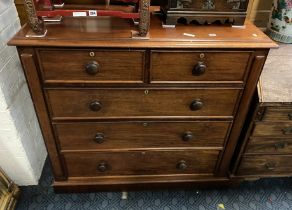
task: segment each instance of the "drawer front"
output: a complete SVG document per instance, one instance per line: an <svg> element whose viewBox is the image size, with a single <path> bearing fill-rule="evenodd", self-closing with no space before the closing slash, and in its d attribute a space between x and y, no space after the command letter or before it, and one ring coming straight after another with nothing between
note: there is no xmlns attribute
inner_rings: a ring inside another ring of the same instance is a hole
<svg viewBox="0 0 292 210"><path fill-rule="evenodd" d="M260 123L256 123L253 131L252 134L253 137L274 137L287 138L291 138L292 136L292 122L290 123L286 123L276 122L278 123L272 122L268 123L258 122Z"/></svg>
<svg viewBox="0 0 292 210"><path fill-rule="evenodd" d="M68 89L49 89L47 93L51 106L53 118L88 118L121 117L130 118L128 117L151 116L220 116L232 116L236 102L241 89L151 89L147 90L139 89Z"/></svg>
<svg viewBox="0 0 292 210"><path fill-rule="evenodd" d="M227 134L230 123L226 122L183 122L179 123L173 122L138 122L128 123L72 123L56 124L55 127L60 143L62 150L92 150L115 149L157 148L184 147L223 147L224 140Z"/></svg>
<svg viewBox="0 0 292 210"><path fill-rule="evenodd" d="M39 51L39 55L41 66L43 79L45 82L72 83L80 83L84 82L91 83L143 83L144 55L144 51L101 51L79 50L45 50Z"/></svg>
<svg viewBox="0 0 292 210"><path fill-rule="evenodd" d="M189 151L163 151L123 152L91 153L65 153L65 159L67 166L69 177L100 176L119 175L151 175L174 174L213 174L219 153L219 151L213 150L193 150Z"/></svg>
<svg viewBox="0 0 292 210"><path fill-rule="evenodd" d="M292 124L292 106L291 108L275 107L267 107L265 110L264 115L262 119L264 121L272 121L270 122L285 121L289 122L290 120Z"/></svg>
<svg viewBox="0 0 292 210"><path fill-rule="evenodd" d="M153 51L151 57L151 81L156 82L187 82L189 83L201 81L243 81L246 70L248 65L248 61L250 56L250 52L180 52L165 52Z"/></svg>
<svg viewBox="0 0 292 210"><path fill-rule="evenodd" d="M268 153L275 154L285 154L289 153L292 154L292 138L290 139L278 138L251 138L248 143L245 153L263 153L270 154Z"/></svg>
<svg viewBox="0 0 292 210"><path fill-rule="evenodd" d="M254 156L250 155L252 156L244 156L242 160L238 171L238 175L275 175L280 174L278 175L292 173L292 156L288 155L283 155L279 156L275 155L260 155Z"/></svg>

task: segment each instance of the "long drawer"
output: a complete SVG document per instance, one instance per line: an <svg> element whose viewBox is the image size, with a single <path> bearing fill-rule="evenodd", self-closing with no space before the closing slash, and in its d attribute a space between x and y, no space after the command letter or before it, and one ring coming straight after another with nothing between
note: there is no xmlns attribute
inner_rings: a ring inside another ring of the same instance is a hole
<svg viewBox="0 0 292 210"><path fill-rule="evenodd" d="M143 83L145 51L134 51L94 50L41 50L39 53L40 62L43 80L46 82L71 83Z"/></svg>
<svg viewBox="0 0 292 210"><path fill-rule="evenodd" d="M200 52L182 51L178 52L172 51L152 51L151 56L151 81L157 83L184 82L188 83L212 81L238 81L244 81L245 74L247 69L250 52L218 52L204 51Z"/></svg>
<svg viewBox="0 0 292 210"><path fill-rule="evenodd" d="M278 106L274 107L265 107L265 110L262 119L263 121L280 122L289 122L289 120L292 124L292 108L290 107L285 107Z"/></svg>
<svg viewBox="0 0 292 210"><path fill-rule="evenodd" d="M185 117L208 116L221 117L225 116L232 117L238 97L242 89L213 89L208 89L126 89L47 89L47 95L51 110L51 114L54 119L67 118L100 118L123 117L127 118L140 117L162 116Z"/></svg>
<svg viewBox="0 0 292 210"><path fill-rule="evenodd" d="M256 125L255 126L251 135L254 137L271 137L288 138L292 138L292 122L258 122L254 124Z"/></svg>
<svg viewBox="0 0 292 210"><path fill-rule="evenodd" d="M266 138L250 138L246 149L245 152L246 153L256 153L275 154L292 154L292 138Z"/></svg>
<svg viewBox="0 0 292 210"><path fill-rule="evenodd" d="M118 175L154 175L177 174L213 174L219 153L219 151L213 150L194 150L182 151L170 150L168 151L159 151L123 152L89 153L91 152L83 153L64 153L66 163L69 177L103 176Z"/></svg>
<svg viewBox="0 0 292 210"><path fill-rule="evenodd" d="M238 175L276 175L291 174L292 172L292 160L291 162L292 156L290 155L255 155L257 156L251 155L247 155L242 158L242 160L238 170Z"/></svg>
<svg viewBox="0 0 292 210"><path fill-rule="evenodd" d="M62 150L92 150L115 149L135 149L156 148L199 147L213 147L222 148L226 135L227 135L230 124L229 122L116 122L104 123L59 123L54 125L56 131L59 139Z"/></svg>

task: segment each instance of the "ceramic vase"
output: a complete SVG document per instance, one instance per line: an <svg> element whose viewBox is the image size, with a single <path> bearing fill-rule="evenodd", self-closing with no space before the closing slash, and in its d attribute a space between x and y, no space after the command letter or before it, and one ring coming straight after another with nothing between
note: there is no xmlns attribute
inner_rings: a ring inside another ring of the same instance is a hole
<svg viewBox="0 0 292 210"><path fill-rule="evenodd" d="M288 43L292 43L292 0L274 0L273 2L271 14L270 19L268 25L267 34L274 40L279 42Z"/></svg>

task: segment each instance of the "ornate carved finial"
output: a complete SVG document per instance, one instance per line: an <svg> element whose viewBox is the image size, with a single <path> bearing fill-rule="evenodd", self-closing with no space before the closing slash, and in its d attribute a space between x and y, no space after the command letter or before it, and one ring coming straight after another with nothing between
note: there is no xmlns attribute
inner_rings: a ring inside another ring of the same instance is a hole
<svg viewBox="0 0 292 210"><path fill-rule="evenodd" d="M215 9L215 5L214 0L204 0L204 2L202 8L205 10L211 10Z"/></svg>
<svg viewBox="0 0 292 210"><path fill-rule="evenodd" d="M143 37L145 37L148 33L150 25L150 13L149 9L150 5L150 0L140 0L140 12L139 29L139 35Z"/></svg>
<svg viewBox="0 0 292 210"><path fill-rule="evenodd" d="M25 4L25 7L28 17L29 24L32 30L37 34L44 34L46 30L45 31L44 23L41 19L37 17L35 8L34 1L32 0L24 0Z"/></svg>

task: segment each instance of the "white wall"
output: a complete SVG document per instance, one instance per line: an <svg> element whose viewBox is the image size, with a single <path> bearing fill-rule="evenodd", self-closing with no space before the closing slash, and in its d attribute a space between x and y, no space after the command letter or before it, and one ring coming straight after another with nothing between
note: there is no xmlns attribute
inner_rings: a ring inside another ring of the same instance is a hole
<svg viewBox="0 0 292 210"><path fill-rule="evenodd" d="M47 153L44 144L29 92L18 56L15 47L8 47L6 43L20 28L19 20L13 0L0 0L0 166L7 174L10 178L20 185L34 185L38 183Z"/></svg>

